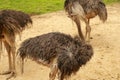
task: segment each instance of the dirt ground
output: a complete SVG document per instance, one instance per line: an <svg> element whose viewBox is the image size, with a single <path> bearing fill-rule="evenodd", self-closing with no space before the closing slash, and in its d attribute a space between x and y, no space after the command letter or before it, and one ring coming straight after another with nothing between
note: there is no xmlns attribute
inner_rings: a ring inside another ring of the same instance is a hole
<svg viewBox="0 0 120 80"><path fill-rule="evenodd" d="M71 80L120 80L120 4L115 4L111 6L107 6L108 14L108 18L107 22L103 23L100 21L98 17L92 18L90 24L92 28L91 37L93 38L90 43L91 43L94 49L94 55L90 61L89 60L88 64L80 68L76 75L72 75L71 78ZM72 35L73 36L77 34L78 34L77 31L76 25L67 17L65 12L63 11L58 11L60 12L56 12L42 15L32 16L33 22L33 27L24 31L23 30L22 41L20 41L18 37L17 38L16 40L17 44L17 48L19 47L20 43L24 40L28 38L32 37L46 33L51 32L61 32ZM17 67L17 71L18 73L16 78L12 78L11 80L48 80L48 78L49 68L42 66L38 64L33 61L29 60L28 59L25 63L25 71L23 75L21 74L20 73L20 68L18 62L16 66ZM7 54L5 53L4 55L3 53L0 62L0 71L4 71L8 69L8 65ZM3 75L5 76L0 76L0 80L5 80L8 75ZM83 22L82 24L83 32L85 32L85 26Z"/></svg>

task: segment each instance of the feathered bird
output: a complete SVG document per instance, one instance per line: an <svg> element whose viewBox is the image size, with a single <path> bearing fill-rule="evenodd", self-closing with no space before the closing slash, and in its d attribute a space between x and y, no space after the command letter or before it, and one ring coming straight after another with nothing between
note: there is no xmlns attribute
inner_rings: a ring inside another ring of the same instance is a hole
<svg viewBox="0 0 120 80"><path fill-rule="evenodd" d="M28 39L23 42L22 43L17 52L18 56L19 54L21 65L22 63L21 71L23 72L24 59L27 58L31 59L37 62L38 63L43 65L49 67L51 71L50 70L49 76L49 80L54 80L57 73L58 75L58 80L63 80L67 77L69 77L72 73L76 73L82 65L84 65L90 60L93 55L93 49L91 45L81 41L77 38L73 38L69 35L63 34L64 33L55 32L51 32L53 33L49 33L38 36L31 38Z"/></svg>
<svg viewBox="0 0 120 80"><path fill-rule="evenodd" d="M101 1L103 0L65 0L64 5L64 7L70 18L76 23L79 35L81 39L81 40L85 41L86 38L86 41L90 41L90 36L91 28L89 24L90 19L93 18L98 15L101 21L102 20L104 23L107 19L107 10L105 4ZM85 38L84 38L81 28L80 20L83 20L84 21L86 25L86 29Z"/></svg>
<svg viewBox="0 0 120 80"><path fill-rule="evenodd" d="M8 71L4 73L0 73L2 74L11 73L11 75L8 79L13 76L14 76L15 72L16 72L15 69L15 51L16 53L15 38L16 34L19 34L20 35L22 31L26 28L29 23L32 24L32 21L29 15L24 13L24 12L12 10L4 10L0 11L0 49L1 49L2 49L1 46L2 48L2 44L3 42L8 54L9 66L9 71ZM0 51L3 51L1 50Z"/></svg>

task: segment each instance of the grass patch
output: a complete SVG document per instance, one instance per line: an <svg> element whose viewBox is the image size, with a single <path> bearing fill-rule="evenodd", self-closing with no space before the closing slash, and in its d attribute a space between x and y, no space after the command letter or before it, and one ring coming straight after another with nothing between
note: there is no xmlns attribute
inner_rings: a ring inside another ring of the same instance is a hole
<svg viewBox="0 0 120 80"><path fill-rule="evenodd" d="M60 10L64 9L63 8L64 0L1 0L0 3L0 10L7 9L19 10L30 14L41 14L55 11Z"/></svg>
<svg viewBox="0 0 120 80"><path fill-rule="evenodd" d="M120 0L102 0L107 4L112 4L118 2L120 2Z"/></svg>
<svg viewBox="0 0 120 80"><path fill-rule="evenodd" d="M66 0L0 0L0 10L7 9L19 10L29 14L40 14L52 12L56 11L61 10L63 9L64 1ZM106 4L110 4L116 2L120 2L120 0L103 0Z"/></svg>

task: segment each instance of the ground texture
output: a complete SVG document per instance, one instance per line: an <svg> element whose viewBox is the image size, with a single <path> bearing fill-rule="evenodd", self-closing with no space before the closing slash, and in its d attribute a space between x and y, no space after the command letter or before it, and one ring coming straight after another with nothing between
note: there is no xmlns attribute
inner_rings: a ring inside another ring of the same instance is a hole
<svg viewBox="0 0 120 80"><path fill-rule="evenodd" d="M91 43L94 49L94 55L90 61L86 66L81 67L77 74L71 76L71 80L120 80L120 4L114 4L116 5L108 6L107 5L108 15L108 20L104 23L101 22L98 17L96 17L93 19L91 19L90 24L92 28L91 35L92 38L90 43ZM17 36L16 43L17 48L19 47L20 43L24 40L28 38L32 37L46 33L51 32L61 32L72 35L73 36L78 34L77 32L77 28L73 21L67 17L65 12L63 11L58 11L60 12L56 12L42 15L32 16L33 22L33 27L24 31L23 30L22 41L20 41L18 37ZM17 62L16 68L18 73L16 78L12 78L11 80L48 80L48 78L49 68L41 66L33 61L29 60L28 59L25 63L25 71L23 75L20 74L20 68L18 63ZM2 54L0 62L0 70L1 72L8 69L8 65L7 54L5 53L3 54ZM8 75L3 75L5 76L0 76L0 80L5 80L7 76ZM83 32L85 33L85 27L84 23L80 24L82 25Z"/></svg>

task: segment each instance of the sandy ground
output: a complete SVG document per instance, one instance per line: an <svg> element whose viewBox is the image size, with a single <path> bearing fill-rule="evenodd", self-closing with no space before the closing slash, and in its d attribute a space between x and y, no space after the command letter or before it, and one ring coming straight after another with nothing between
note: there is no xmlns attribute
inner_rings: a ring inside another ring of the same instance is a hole
<svg viewBox="0 0 120 80"><path fill-rule="evenodd" d="M90 61L87 65L80 68L76 75L72 75L71 78L71 80L120 80L120 4L116 4L118 5L107 6L108 12L108 19L106 23L102 23L99 19L98 17L91 19L91 23L90 24L92 28L91 37L94 39L91 39L91 43L94 49L94 55ZM78 34L77 31L76 26L66 15L64 11L58 11L60 12L56 12L42 15L32 16L33 22L33 27L24 31L23 30L22 41L20 41L18 37L17 38L16 40L17 44L17 48L19 47L20 43L24 40L28 38L32 37L46 33L55 31L55 32L57 31L72 35L73 36L77 34ZM12 78L11 80L48 80L48 78L49 68L42 66L38 64L33 61L29 60L28 59L25 63L25 71L23 75L20 74L20 68L18 64L17 65L17 71L18 73L16 78ZM5 53L6 54L2 54L2 57L0 61L0 71L3 71L8 69L8 65L7 54ZM0 76L0 80L5 80L8 75L3 75L5 76ZM85 32L85 26L83 22L82 24L83 32Z"/></svg>

